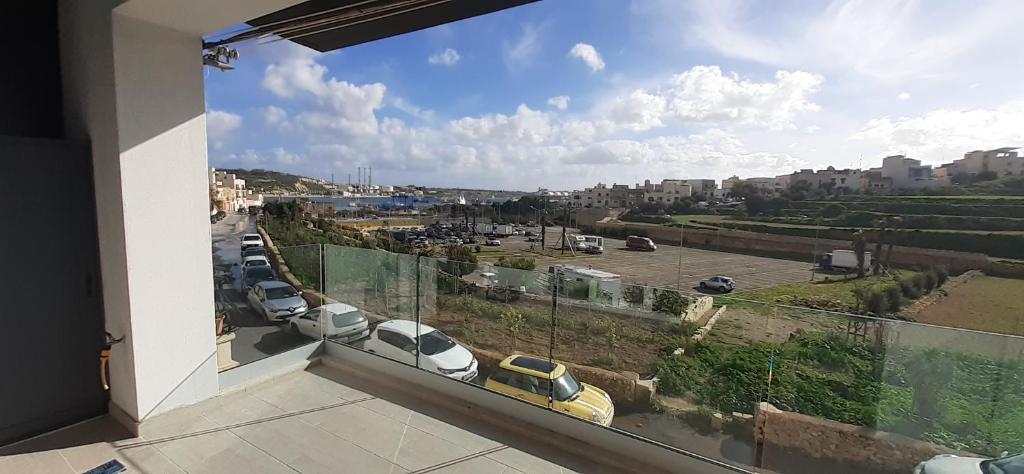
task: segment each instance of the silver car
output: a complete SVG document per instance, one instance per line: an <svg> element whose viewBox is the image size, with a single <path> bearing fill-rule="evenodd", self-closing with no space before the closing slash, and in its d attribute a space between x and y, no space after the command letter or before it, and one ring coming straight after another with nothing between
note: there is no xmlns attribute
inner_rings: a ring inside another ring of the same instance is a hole
<svg viewBox="0 0 1024 474"><path fill-rule="evenodd" d="M925 462L920 463L914 470L914 474L1012 474L1024 472L1024 453L1008 456L1004 453L1000 457L995 459L972 457L964 457L947 454L938 455Z"/></svg>
<svg viewBox="0 0 1024 474"><path fill-rule="evenodd" d="M287 283L279 281L263 281L254 284L247 293L248 304L254 310L262 314L270 322L287 320L294 315L303 313L308 310L308 304L297 290Z"/></svg>

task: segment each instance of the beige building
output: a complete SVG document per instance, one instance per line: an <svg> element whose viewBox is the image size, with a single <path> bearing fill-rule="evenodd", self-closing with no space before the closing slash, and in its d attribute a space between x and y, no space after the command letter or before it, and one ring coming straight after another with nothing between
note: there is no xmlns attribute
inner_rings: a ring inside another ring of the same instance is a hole
<svg viewBox="0 0 1024 474"><path fill-rule="evenodd" d="M884 158L881 167L871 169L870 171L879 173L880 178L884 178L891 180L891 188L895 190L904 189L920 189L928 187L937 187L945 184L943 180L933 177L931 165L922 165L920 160L909 158L903 155L892 155ZM881 183L884 179L879 179L875 181Z"/></svg>
<svg viewBox="0 0 1024 474"><path fill-rule="evenodd" d="M687 198L691 196L692 189L690 184L685 180L673 180L667 179L659 183L652 183L646 179L643 188L643 201L651 203L656 202L666 204L670 204Z"/></svg>
<svg viewBox="0 0 1024 474"><path fill-rule="evenodd" d="M987 151L977 150L966 153L963 158L942 166L936 170L939 177L951 178L958 174L965 174L974 175L984 172L994 172L998 177L1011 176L1024 176L1024 157L1018 155L1016 147L1004 147Z"/></svg>

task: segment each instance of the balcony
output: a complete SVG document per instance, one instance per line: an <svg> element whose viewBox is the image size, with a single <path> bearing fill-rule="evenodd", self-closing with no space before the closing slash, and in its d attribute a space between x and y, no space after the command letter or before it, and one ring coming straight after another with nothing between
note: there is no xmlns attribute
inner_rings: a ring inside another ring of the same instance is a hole
<svg viewBox="0 0 1024 474"><path fill-rule="evenodd" d="M625 466L602 462L602 456L581 456L556 445L565 437L536 430L531 437L507 428L517 424L503 416L470 416L466 411L431 403L409 391L378 383L323 363L150 419L139 437L133 437L108 417L92 420L46 435L0 449L0 472L80 473L116 458L132 472L213 472L348 472L371 473L426 472L621 472Z"/></svg>

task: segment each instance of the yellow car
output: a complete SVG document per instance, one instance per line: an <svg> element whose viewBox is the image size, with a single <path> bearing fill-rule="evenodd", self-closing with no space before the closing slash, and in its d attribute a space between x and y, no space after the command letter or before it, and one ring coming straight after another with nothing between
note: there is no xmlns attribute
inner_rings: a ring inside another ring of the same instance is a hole
<svg viewBox="0 0 1024 474"><path fill-rule="evenodd" d="M608 394L599 388L577 381L563 364L551 362L545 359L521 355L513 355L504 359L486 381L485 388L543 406L548 406L550 400L552 409L563 412L579 418L606 426L611 425L614 414L614 405Z"/></svg>

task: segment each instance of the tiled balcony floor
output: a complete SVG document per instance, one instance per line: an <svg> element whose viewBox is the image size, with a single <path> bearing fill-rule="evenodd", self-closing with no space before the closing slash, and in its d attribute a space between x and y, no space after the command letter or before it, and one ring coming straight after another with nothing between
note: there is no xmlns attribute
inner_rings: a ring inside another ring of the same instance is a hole
<svg viewBox="0 0 1024 474"><path fill-rule="evenodd" d="M106 416L54 433L0 449L0 472L81 473L116 457L133 472L156 473L306 473L329 472L376 473L509 473L622 472L555 449L549 445L504 431L496 424L490 424L425 403L400 392L375 386L319 364L304 371L295 372L153 418L144 425L142 436L135 438Z"/></svg>

